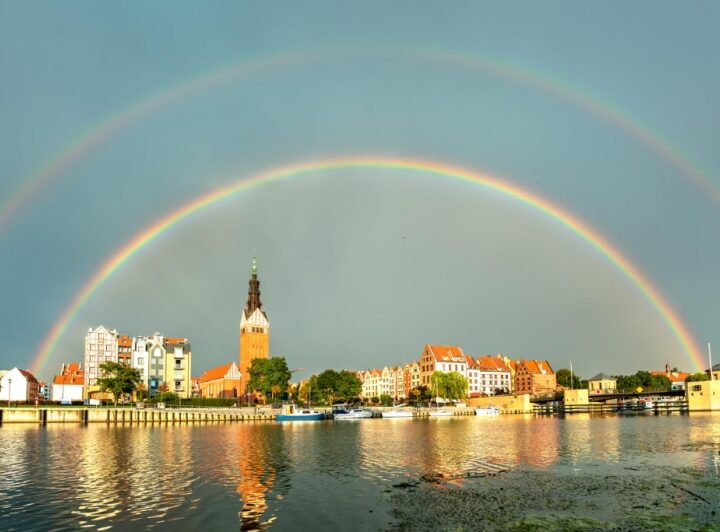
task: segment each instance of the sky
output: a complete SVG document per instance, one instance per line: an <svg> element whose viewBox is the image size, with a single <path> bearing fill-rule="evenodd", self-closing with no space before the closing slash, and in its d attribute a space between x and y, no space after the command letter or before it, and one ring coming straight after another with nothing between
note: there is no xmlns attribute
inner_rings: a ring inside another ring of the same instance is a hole
<svg viewBox="0 0 720 532"><path fill-rule="evenodd" d="M716 149L720 86L717 64L719 4L712 2L402 2L24 2L0 0L0 336L0 368L27 367L48 381L64 362L81 361L87 329L101 325L132 335L162 334L189 338L193 348L193 375L238 358L238 324L247 293L252 257L256 254L263 304L271 323L270 351L307 375L328 368L366 369L418 359L425 343L460 345L467 354L548 359L555 368L570 366L583 377L675 366L684 371L699 370L709 341L720 345L720 231L720 151ZM698 349L690 354L663 314L632 279L600 249L539 208L471 182L409 168L374 167L328 168L250 187L181 219L131 254L72 307L104 265L153 224L216 189L281 168L342 158L401 159L450 166L493 178L553 205L608 241L670 306Z"/></svg>

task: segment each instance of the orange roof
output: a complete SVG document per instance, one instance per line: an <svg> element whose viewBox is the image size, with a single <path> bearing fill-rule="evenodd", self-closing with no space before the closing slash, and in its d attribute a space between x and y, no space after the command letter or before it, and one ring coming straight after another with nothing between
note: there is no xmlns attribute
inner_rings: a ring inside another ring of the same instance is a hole
<svg viewBox="0 0 720 532"><path fill-rule="evenodd" d="M79 363L69 363L67 364L63 364L60 374L54 377L53 384L82 385L84 384L84 371Z"/></svg>
<svg viewBox="0 0 720 532"><path fill-rule="evenodd" d="M466 362L465 355L459 346L455 346L435 345L427 344L426 347L435 359L440 362Z"/></svg>
<svg viewBox="0 0 720 532"><path fill-rule="evenodd" d="M521 360L517 365L523 365L527 368L530 373L535 374L553 374L554 372L551 367L547 361L529 360Z"/></svg>
<svg viewBox="0 0 720 532"><path fill-rule="evenodd" d="M121 347L132 347L132 338L131 338L127 335L123 335L118 338L118 346Z"/></svg>
<svg viewBox="0 0 720 532"><path fill-rule="evenodd" d="M210 369L203 373L198 382L207 382L224 378L225 376L230 370L235 363L231 362L222 366Z"/></svg>
<svg viewBox="0 0 720 532"><path fill-rule="evenodd" d="M691 375L690 373L678 372L651 371L650 370L650 374L654 376L664 376L668 378L672 383L684 382L687 377Z"/></svg>
<svg viewBox="0 0 720 532"><path fill-rule="evenodd" d="M480 368L483 371L510 372L510 369L501 358L490 356L483 356L477 358L477 364Z"/></svg>
<svg viewBox="0 0 720 532"><path fill-rule="evenodd" d="M468 368L479 369L479 365L477 361L471 356L469 355L465 355L466 360L468 367Z"/></svg>
<svg viewBox="0 0 720 532"><path fill-rule="evenodd" d="M168 344L182 344L187 343L187 339L182 338L178 338L166 337L165 339L164 337L164 342Z"/></svg>

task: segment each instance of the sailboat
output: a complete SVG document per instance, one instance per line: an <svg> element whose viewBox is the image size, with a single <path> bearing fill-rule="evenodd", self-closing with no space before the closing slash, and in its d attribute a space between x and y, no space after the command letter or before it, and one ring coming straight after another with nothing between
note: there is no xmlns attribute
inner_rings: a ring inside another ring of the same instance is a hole
<svg viewBox="0 0 720 532"><path fill-rule="evenodd" d="M429 410L429 416L436 417L444 417L453 416L453 412L449 409L443 408L442 409L438 407L439 399L438 394L439 392L438 387L436 382L436 405L435 410Z"/></svg>

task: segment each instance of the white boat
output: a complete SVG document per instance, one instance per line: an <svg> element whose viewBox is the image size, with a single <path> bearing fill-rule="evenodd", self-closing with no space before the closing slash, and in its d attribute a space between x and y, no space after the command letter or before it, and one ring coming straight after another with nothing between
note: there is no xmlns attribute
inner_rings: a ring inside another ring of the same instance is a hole
<svg viewBox="0 0 720 532"><path fill-rule="evenodd" d="M491 417L499 415L499 409L494 406L490 406L486 407L479 407L475 408L475 412L476 416L487 417Z"/></svg>
<svg viewBox="0 0 720 532"><path fill-rule="evenodd" d="M358 419L373 418L373 411L369 409L359 408L353 408L333 407L333 418L336 420L349 420Z"/></svg>
<svg viewBox="0 0 720 532"><path fill-rule="evenodd" d="M410 410L401 409L403 408L401 406L393 407L393 408L391 410L383 411L381 414L383 418L412 418L414 413Z"/></svg>
<svg viewBox="0 0 720 532"><path fill-rule="evenodd" d="M437 409L435 410L430 410L429 415L430 416L434 417L438 417L453 416L453 411L446 409Z"/></svg>

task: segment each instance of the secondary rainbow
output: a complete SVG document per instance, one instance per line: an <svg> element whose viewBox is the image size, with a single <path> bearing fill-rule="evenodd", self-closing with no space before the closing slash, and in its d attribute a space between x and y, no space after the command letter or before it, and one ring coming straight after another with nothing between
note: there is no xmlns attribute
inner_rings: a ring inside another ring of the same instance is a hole
<svg viewBox="0 0 720 532"><path fill-rule="evenodd" d="M662 294L644 274L607 239L578 218L550 202L515 185L501 180L497 177L458 167L415 159L390 158L365 156L332 159L306 162L280 167L239 180L201 196L170 213L136 235L114 253L78 292L45 337L33 358L32 367L36 373L41 370L76 314L101 286L125 263L157 238L193 215L253 187L276 181L320 172L347 169L391 169L407 170L451 178L476 184L538 210L580 237L603 255L623 273L641 293L665 322L697 369L702 368L704 361L697 343L681 318Z"/></svg>
<svg viewBox="0 0 720 532"><path fill-rule="evenodd" d="M46 165L23 181L20 185L0 206L0 231L4 230L15 215L36 195L73 164L134 123L161 109L178 103L190 97L242 78L291 67L339 59L385 58L436 64L484 72L550 94L563 101L578 107L623 131L678 170L716 202L720 205L720 188L696 164L649 129L639 124L627 115L567 84L502 61L450 50L394 48L337 48L291 52L269 57L256 59L225 67L174 85L131 106L91 129L77 141L58 154Z"/></svg>

